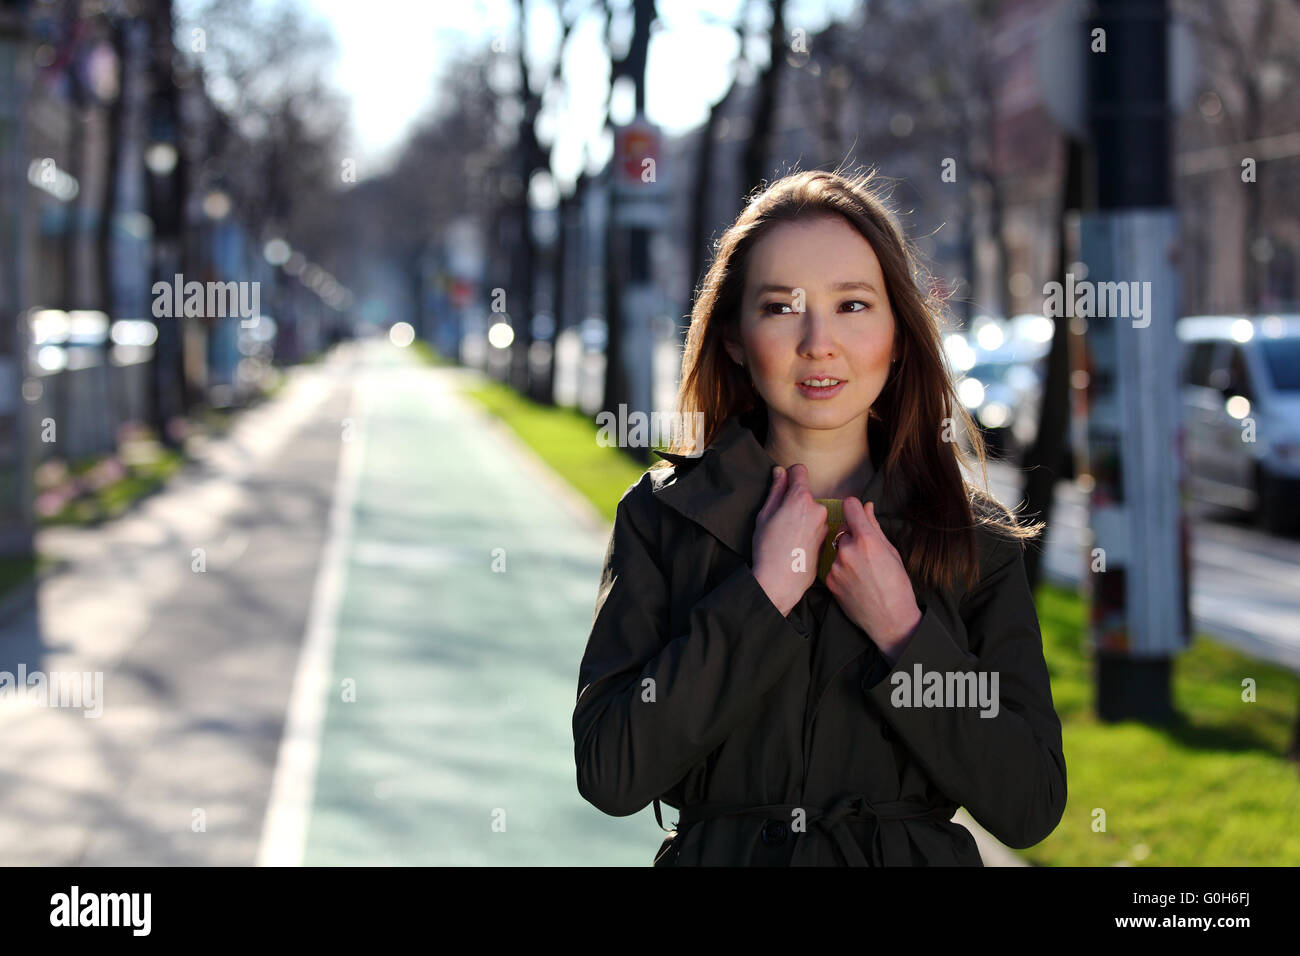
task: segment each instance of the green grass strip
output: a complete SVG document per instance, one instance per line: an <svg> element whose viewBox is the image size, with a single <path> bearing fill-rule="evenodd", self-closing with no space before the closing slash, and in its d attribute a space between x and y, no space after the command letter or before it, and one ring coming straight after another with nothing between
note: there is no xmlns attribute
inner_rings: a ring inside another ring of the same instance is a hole
<svg viewBox="0 0 1300 956"><path fill-rule="evenodd" d="M597 425L591 418L576 410L551 407L531 401L503 384L493 381L468 390L468 394L511 427L534 451L595 506L606 519L612 523L618 501L626 490L641 477L646 468L631 461L619 448L597 444Z"/></svg>

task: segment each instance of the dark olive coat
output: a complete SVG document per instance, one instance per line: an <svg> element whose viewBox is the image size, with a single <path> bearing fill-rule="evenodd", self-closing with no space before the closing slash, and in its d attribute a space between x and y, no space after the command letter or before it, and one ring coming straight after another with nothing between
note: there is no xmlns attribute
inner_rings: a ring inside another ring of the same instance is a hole
<svg viewBox="0 0 1300 956"><path fill-rule="evenodd" d="M893 670L863 630L851 622L820 579L784 617L757 583L750 566L756 517L769 491L775 463L762 446L762 418L731 417L701 457L666 455L673 467L648 470L620 501L603 568L592 627L580 668L573 728L579 793L607 815L628 816L659 800L681 811L676 836L663 841L655 865L983 865L974 840L952 817L960 805L1001 842L1019 849L1038 843L1056 828L1066 804L1066 768L1037 619L1018 542L981 528L977 533L982 577L975 588L937 591L912 586L924 617ZM995 717L981 716L980 707L902 707L891 704L893 673L914 674L918 662L928 672L998 672L1000 707ZM908 489L883 486L881 437L874 427L869 434L876 471L862 499L874 501L881 528L897 547Z"/></svg>

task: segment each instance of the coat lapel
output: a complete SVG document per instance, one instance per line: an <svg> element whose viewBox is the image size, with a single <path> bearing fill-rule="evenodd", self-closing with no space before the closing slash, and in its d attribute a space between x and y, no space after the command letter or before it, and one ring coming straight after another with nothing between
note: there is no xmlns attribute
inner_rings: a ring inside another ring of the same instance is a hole
<svg viewBox="0 0 1300 956"><path fill-rule="evenodd" d="M699 458L656 452L676 466L674 477L654 490L660 500L707 531L747 562L752 559L752 537L757 515L770 488L772 470L777 465L760 443L748 424L735 415L724 422L713 441Z"/></svg>
<svg viewBox="0 0 1300 956"><path fill-rule="evenodd" d="M759 440L765 430L762 417L752 414L729 417L719 429L717 435L700 457L655 452L676 466L674 476L656 487L654 492L661 501L700 526L747 561L752 557L752 539L756 518L769 491L775 462ZM892 540L891 525L897 527L908 499L908 491L899 480L886 483L882 467L885 457L884 437L874 420L868 433L875 469L864 492L859 496L864 505L871 500L883 528Z"/></svg>
<svg viewBox="0 0 1300 956"><path fill-rule="evenodd" d="M752 561L752 538L758 514L769 491L775 462L764 448L765 426L761 415L750 414L728 418L702 456L694 457L657 452L676 466L672 477L657 486L654 492L662 502L706 531L748 563ZM819 580L806 593L801 603L825 599L825 613L817 633L809 700L809 721L828 686L845 666L874 646L865 632L852 622ZM873 420L868 434L875 471L860 499L875 502L876 514L886 534L898 548L909 491L899 481L886 482L882 468L887 450L879 426Z"/></svg>

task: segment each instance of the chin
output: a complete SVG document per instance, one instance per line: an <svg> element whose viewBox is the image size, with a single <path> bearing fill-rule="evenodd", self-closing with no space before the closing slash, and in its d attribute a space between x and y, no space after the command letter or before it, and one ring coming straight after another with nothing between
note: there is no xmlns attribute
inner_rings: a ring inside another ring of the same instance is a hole
<svg viewBox="0 0 1300 956"><path fill-rule="evenodd" d="M827 401L817 408L813 402L797 399L793 408L773 408L775 412L792 423L800 427L815 430L833 430L843 427L860 418L865 418L871 406L848 405L835 400Z"/></svg>

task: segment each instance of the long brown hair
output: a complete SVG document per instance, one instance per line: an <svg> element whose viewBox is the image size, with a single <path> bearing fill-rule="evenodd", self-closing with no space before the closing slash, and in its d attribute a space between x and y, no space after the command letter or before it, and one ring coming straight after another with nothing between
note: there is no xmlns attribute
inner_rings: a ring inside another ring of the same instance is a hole
<svg viewBox="0 0 1300 956"><path fill-rule="evenodd" d="M694 455L709 445L727 418L765 409L746 373L726 355L725 335L737 333L749 255L756 241L776 224L825 215L841 216L869 242L880 262L895 323L898 362L870 411L868 426L883 429L888 450L883 468L885 483L902 482L911 490L905 542L894 541L911 574L930 587L951 587L961 578L972 588L978 578L979 562L974 528L981 524L1020 542L1037 536L1044 524L1023 524L987 490L986 450L978 429L960 401L942 356L941 323L946 306L921 273L918 256L887 204L873 170L850 176L815 170L789 174L756 194L717 242L714 259L695 297L684 355L676 408L680 421L699 421L703 427L694 434L683 433L668 451ZM971 461L954 437L958 424L968 437L985 483L983 489L966 481L959 467Z"/></svg>

